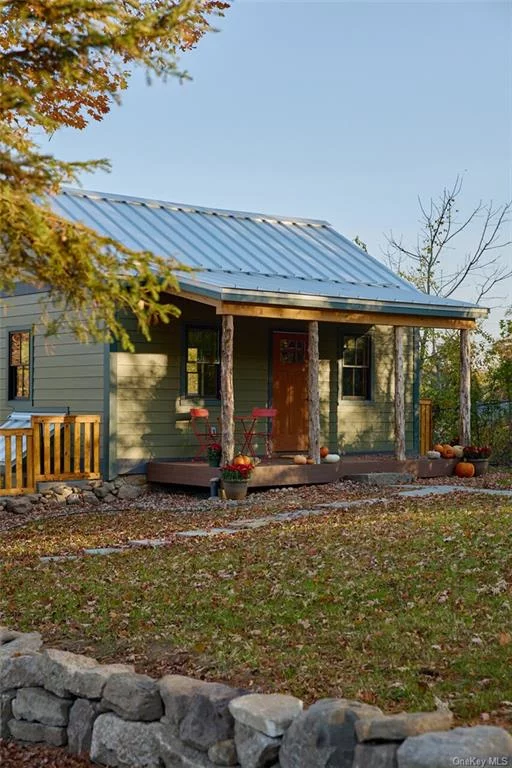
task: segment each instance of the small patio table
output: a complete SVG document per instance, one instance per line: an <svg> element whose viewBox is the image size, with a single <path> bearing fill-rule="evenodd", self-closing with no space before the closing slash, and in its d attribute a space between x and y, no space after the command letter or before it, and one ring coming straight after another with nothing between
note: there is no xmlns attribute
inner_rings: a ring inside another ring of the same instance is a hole
<svg viewBox="0 0 512 768"><path fill-rule="evenodd" d="M239 423L243 432L243 441L241 451L242 454L246 453L251 455L255 460L256 456L254 443L258 438L263 438L265 446L265 458L270 461L273 450L273 420L277 415L277 409L271 408L260 408L254 407L250 415L235 416L235 421ZM258 422L265 419L266 427L258 428Z"/></svg>

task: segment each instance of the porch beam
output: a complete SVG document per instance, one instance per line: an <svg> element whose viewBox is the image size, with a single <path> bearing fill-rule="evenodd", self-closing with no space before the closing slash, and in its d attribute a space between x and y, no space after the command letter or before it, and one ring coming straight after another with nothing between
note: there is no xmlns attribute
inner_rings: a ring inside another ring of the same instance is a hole
<svg viewBox="0 0 512 768"><path fill-rule="evenodd" d="M320 464L320 406L319 383L319 332L318 321L310 321L308 324L308 408L309 456L313 459L315 464Z"/></svg>
<svg viewBox="0 0 512 768"><path fill-rule="evenodd" d="M462 445L471 445L471 342L469 330L460 330L460 393L459 400L460 404L459 419L459 439Z"/></svg>
<svg viewBox="0 0 512 768"><path fill-rule="evenodd" d="M230 314L237 316L241 316L287 320L328 322L370 325L459 329L476 329L476 323L474 319L442 317L430 317L423 315L404 315L388 313L370 312L362 312L328 309L310 309L299 307L288 307L248 303L228 302L223 302L215 309L218 315Z"/></svg>
<svg viewBox="0 0 512 768"><path fill-rule="evenodd" d="M400 326L394 327L394 367L395 389L395 458L399 461L404 461L406 458L405 441L405 391L404 368L404 328Z"/></svg>
<svg viewBox="0 0 512 768"><path fill-rule="evenodd" d="M233 351L234 329L234 319L232 315L225 315L222 319L221 365L221 423L222 445L222 463L229 463L233 460L235 444L234 437L234 399L233 376Z"/></svg>

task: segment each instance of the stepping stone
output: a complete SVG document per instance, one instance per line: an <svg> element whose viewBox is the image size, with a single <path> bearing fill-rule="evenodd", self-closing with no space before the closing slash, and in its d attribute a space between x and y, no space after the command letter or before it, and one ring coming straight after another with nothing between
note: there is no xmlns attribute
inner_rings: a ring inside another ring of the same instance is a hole
<svg viewBox="0 0 512 768"><path fill-rule="evenodd" d="M211 529L199 529L184 531L177 532L176 535L182 537L209 537L224 534L232 534L238 531L226 528L213 528Z"/></svg>
<svg viewBox="0 0 512 768"><path fill-rule="evenodd" d="M77 560L79 556L73 555L57 555L55 556L43 556L39 558L40 562L61 562L66 561Z"/></svg>
<svg viewBox="0 0 512 768"><path fill-rule="evenodd" d="M352 507L363 505L367 505L379 503L386 503L389 499L379 498L372 498L368 499L351 500L343 501L338 501L327 503L317 505L322 508L343 509L348 509Z"/></svg>
<svg viewBox="0 0 512 768"><path fill-rule="evenodd" d="M153 547L159 547L164 545L170 541L166 539L140 539L138 540L129 540L128 543L130 546Z"/></svg>
<svg viewBox="0 0 512 768"><path fill-rule="evenodd" d="M411 483L415 482L416 477L410 473L392 472L377 472L373 473L365 473L346 475L343 476L343 480L366 485L387 486L393 486L398 484Z"/></svg>
<svg viewBox="0 0 512 768"><path fill-rule="evenodd" d="M269 524L274 521L275 517L273 516L267 516L269 517L255 518L239 519L232 521L227 524L230 528L234 528L238 529L245 528L255 528L262 527Z"/></svg>
<svg viewBox="0 0 512 768"><path fill-rule="evenodd" d="M430 486L422 487L418 489L402 491L396 495L403 497L423 497L433 495L448 495L458 491L467 492L471 490L462 486L451 486L441 485L439 486Z"/></svg>
<svg viewBox="0 0 512 768"><path fill-rule="evenodd" d="M85 549L84 553L88 555L106 555L126 551L125 549L117 547L100 547L98 548L93 548Z"/></svg>

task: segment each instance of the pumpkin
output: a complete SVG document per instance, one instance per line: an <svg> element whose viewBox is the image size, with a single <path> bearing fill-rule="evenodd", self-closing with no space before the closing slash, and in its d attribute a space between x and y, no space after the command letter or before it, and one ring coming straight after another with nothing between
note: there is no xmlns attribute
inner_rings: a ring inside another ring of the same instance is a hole
<svg viewBox="0 0 512 768"><path fill-rule="evenodd" d="M321 458L325 458L329 453L329 449L325 446L321 446L323 447L320 447L320 456Z"/></svg>
<svg viewBox="0 0 512 768"><path fill-rule="evenodd" d="M445 444L441 453L442 457L446 459L450 459L455 457L455 453L451 445Z"/></svg>
<svg viewBox="0 0 512 768"><path fill-rule="evenodd" d="M465 461L461 461L456 465L455 469L455 473L457 477L464 478L472 478L475 474L475 468L473 464Z"/></svg>
<svg viewBox="0 0 512 768"><path fill-rule="evenodd" d="M464 450L463 446L459 445L456 445L452 446L452 449L456 458L462 458Z"/></svg>
<svg viewBox="0 0 512 768"><path fill-rule="evenodd" d="M308 457L306 461L307 464L315 464L314 458Z"/></svg>
<svg viewBox="0 0 512 768"><path fill-rule="evenodd" d="M303 465L307 463L307 459L305 456L301 455L296 455L294 458L294 463L299 465Z"/></svg>
<svg viewBox="0 0 512 768"><path fill-rule="evenodd" d="M325 458L325 462L328 463L336 463L340 461L340 456L337 454L328 454Z"/></svg>
<svg viewBox="0 0 512 768"><path fill-rule="evenodd" d="M252 464L252 460L251 457L241 454L237 454L239 455L235 456L232 463L235 465L238 465L247 466Z"/></svg>
<svg viewBox="0 0 512 768"><path fill-rule="evenodd" d="M426 454L429 459L437 459L441 458L441 456L440 452L435 450L430 450L432 451L427 451L427 454Z"/></svg>
<svg viewBox="0 0 512 768"><path fill-rule="evenodd" d="M433 450L438 452L442 455L444 450L444 446L443 445L438 443L433 446Z"/></svg>

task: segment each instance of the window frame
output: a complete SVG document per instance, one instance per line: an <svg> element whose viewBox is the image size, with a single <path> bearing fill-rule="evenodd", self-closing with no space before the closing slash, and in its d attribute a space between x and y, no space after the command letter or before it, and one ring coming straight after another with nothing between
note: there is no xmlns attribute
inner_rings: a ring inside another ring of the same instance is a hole
<svg viewBox="0 0 512 768"><path fill-rule="evenodd" d="M7 401L15 403L20 402L32 402L33 396L33 334L31 328L15 328L7 329ZM28 334L28 364L11 365L11 349L12 337L17 334ZM20 396L16 395L17 379L17 372L18 368L28 368L28 396Z"/></svg>
<svg viewBox="0 0 512 768"><path fill-rule="evenodd" d="M218 325L195 323L187 323L184 327L183 333L182 358L182 400L189 401L215 404L220 401L221 371L221 330ZM210 331L215 332L216 336L217 354L217 360L213 365L217 366L216 379L216 395L196 393L191 393L188 388L188 375L189 335L191 331Z"/></svg>
<svg viewBox="0 0 512 768"><path fill-rule="evenodd" d="M373 353L373 341L371 332L366 331L349 331L341 333L340 346L340 367L339 382L340 400L363 402L370 402L373 398L373 384L374 376ZM357 340L364 339L367 346L366 354L367 358L367 365L345 365L344 356L345 343L348 338L353 338ZM345 368L355 370L366 370L366 395L349 394L345 394L344 389L344 372Z"/></svg>

